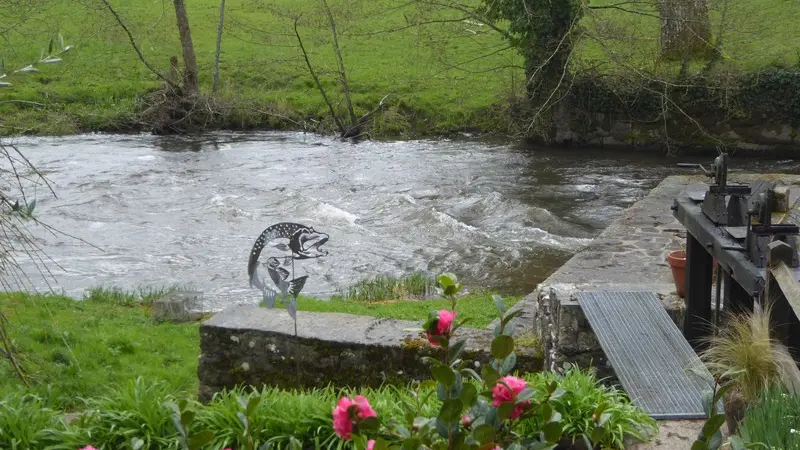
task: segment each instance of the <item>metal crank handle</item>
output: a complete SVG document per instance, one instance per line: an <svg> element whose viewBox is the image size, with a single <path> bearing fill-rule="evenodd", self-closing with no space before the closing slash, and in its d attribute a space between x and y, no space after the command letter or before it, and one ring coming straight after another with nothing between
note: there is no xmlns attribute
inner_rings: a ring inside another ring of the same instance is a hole
<svg viewBox="0 0 800 450"><path fill-rule="evenodd" d="M705 175L709 176L713 176L713 174L706 169L702 164L692 163L677 163L677 166L683 168L697 168L701 169L704 173Z"/></svg>

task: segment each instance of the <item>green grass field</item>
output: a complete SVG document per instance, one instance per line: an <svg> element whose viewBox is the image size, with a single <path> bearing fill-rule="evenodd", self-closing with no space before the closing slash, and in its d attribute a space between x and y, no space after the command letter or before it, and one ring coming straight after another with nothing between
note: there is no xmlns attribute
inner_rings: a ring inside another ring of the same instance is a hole
<svg viewBox="0 0 800 450"><path fill-rule="evenodd" d="M197 382L197 366L199 354L199 323L154 323L150 316L148 303L162 291L144 291L133 294L116 290L93 289L82 302L60 296L35 296L23 294L0 294L0 308L9 319L11 333L20 349L37 393L49 399L54 407L77 407L81 398L100 395L111 386L124 384L137 377L166 383L170 390L194 393ZM449 307L449 302L444 300L415 301L361 302L343 300L329 301L301 298L299 304L300 311L336 312L411 320L422 322L426 319L429 311ZM471 319L467 327L485 328L496 316L493 300L487 295L470 295L459 300L458 309L460 315ZM9 392L22 390L23 386L4 359L0 359L0 397ZM504 298L507 308L517 302L519 297Z"/></svg>
<svg viewBox="0 0 800 450"><path fill-rule="evenodd" d="M389 105L375 132L390 136L415 131L425 134L472 128L491 130L499 119L486 110L519 91L522 79L522 58L488 27L462 21L440 22L464 16L458 12L396 0L331 0L341 34L340 42L358 113L372 109L384 95L391 93ZM5 55L8 69L16 69L36 59L51 35L61 31L67 44L77 46L62 65L44 66L43 74L10 77L15 86L0 90L0 134L29 133L70 133L79 130L113 130L130 126L143 94L161 84L138 60L125 35L99 0L40 0L34 13L6 7L0 20L0 54ZM318 2L308 0L228 1L221 67L221 97L243 104L240 120L243 125L266 110L296 118L325 116L326 109L303 63L292 29L293 18L300 17L300 33L327 90L340 102L330 35ZM725 59L721 69L754 69L771 65L795 65L800 57L800 3L792 0L729 0L723 21L724 0L710 0L715 39L722 35ZM635 70L647 73L674 70L674 66L657 60L658 18L611 9L590 9L582 22L585 33L574 61L576 67L591 65L603 71ZM151 0L112 1L151 64L166 72L170 56L181 56L171 2ZM187 4L204 90L210 89L219 0L193 0ZM404 114L412 111L418 116L413 130ZM592 6L618 4L617 0L594 0ZM439 22L422 26L406 27L418 20Z"/></svg>

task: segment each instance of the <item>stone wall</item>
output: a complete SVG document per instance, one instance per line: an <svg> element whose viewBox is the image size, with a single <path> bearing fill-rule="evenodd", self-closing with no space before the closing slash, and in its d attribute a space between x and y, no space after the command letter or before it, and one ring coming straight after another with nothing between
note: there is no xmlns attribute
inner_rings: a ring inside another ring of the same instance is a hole
<svg viewBox="0 0 800 450"><path fill-rule="evenodd" d="M425 340L419 337L421 323L333 313L298 312L297 337L291 319L284 310L251 307L235 307L222 312L205 322L200 328L201 354L198 370L200 401L209 401L216 392L239 385L260 387L266 385L288 388L321 387L331 384L344 387L378 386L385 382L399 383L430 378L429 366L420 359L424 356L441 356L441 349L435 349ZM475 361L475 368L492 360L488 352L492 336L491 330L462 329L457 332L468 340L464 357ZM518 370L529 372L542 370L542 360L539 348L516 348Z"/></svg>

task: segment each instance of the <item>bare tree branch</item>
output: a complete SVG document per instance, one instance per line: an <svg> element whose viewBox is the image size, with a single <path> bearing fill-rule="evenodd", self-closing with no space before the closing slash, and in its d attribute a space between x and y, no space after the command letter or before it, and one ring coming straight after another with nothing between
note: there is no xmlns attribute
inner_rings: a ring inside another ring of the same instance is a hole
<svg viewBox="0 0 800 450"><path fill-rule="evenodd" d="M117 22L127 35L131 43L139 58L152 73L172 87L177 89L181 88L180 87L163 75L150 64L143 55L135 41L134 37L120 17L110 4L108 0L101 0L114 17Z"/></svg>

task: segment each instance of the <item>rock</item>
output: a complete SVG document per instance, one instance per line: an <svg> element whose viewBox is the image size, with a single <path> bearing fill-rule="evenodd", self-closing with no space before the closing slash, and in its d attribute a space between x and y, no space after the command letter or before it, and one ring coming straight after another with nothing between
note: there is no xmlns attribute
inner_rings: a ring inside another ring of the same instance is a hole
<svg viewBox="0 0 800 450"><path fill-rule="evenodd" d="M201 316L203 293L195 291L176 291L154 301L151 308L152 318L156 321L183 322L200 320Z"/></svg>

